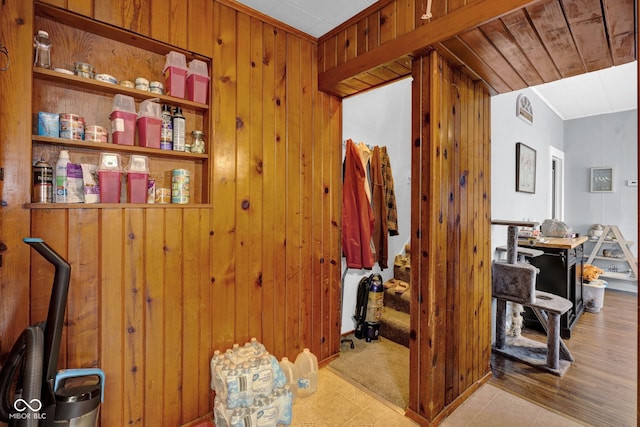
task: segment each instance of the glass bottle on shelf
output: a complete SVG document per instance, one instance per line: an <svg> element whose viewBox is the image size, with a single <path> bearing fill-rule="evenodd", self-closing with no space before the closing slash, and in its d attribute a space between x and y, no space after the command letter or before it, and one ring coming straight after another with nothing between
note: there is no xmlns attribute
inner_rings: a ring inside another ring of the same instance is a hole
<svg viewBox="0 0 640 427"><path fill-rule="evenodd" d="M51 41L47 32L43 30L39 30L37 34L35 35L34 40L35 55L34 56L34 65L38 67L45 68L51 68L51 58L50 53L51 45Z"/></svg>

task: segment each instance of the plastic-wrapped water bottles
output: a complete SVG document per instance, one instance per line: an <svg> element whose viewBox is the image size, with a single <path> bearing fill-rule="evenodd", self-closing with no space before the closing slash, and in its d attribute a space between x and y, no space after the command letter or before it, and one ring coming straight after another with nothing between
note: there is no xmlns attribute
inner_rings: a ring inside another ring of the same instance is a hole
<svg viewBox="0 0 640 427"><path fill-rule="evenodd" d="M268 353L264 346L254 338L242 346L237 344L223 353L215 351L210 364L212 378L211 385L216 393L214 404L214 415L217 426L230 427L275 427L279 424L289 425L291 421L292 394L287 385L287 379L277 359L272 355Z"/></svg>

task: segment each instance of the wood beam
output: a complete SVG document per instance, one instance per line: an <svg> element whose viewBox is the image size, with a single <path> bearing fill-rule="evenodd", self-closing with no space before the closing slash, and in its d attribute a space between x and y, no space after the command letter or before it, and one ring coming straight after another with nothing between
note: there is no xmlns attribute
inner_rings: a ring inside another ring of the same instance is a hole
<svg viewBox="0 0 640 427"><path fill-rule="evenodd" d="M420 53L429 46L446 40L462 32L469 30L496 18L536 2L538 0L478 0L405 34L336 67L321 73L318 81L320 90L331 93L339 83L363 72L369 71L384 63L391 61L404 55L415 55Z"/></svg>

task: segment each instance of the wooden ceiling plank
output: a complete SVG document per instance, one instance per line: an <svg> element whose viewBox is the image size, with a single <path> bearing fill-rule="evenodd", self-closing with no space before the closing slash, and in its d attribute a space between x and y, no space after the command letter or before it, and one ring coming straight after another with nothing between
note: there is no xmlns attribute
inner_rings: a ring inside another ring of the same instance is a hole
<svg viewBox="0 0 640 427"><path fill-rule="evenodd" d="M591 20L578 22L570 26L573 34L573 38L580 53L584 64L588 72L595 71L610 67L613 65L611 52L605 31L604 22L602 16Z"/></svg>
<svg viewBox="0 0 640 427"><path fill-rule="evenodd" d="M570 25L580 22L595 19L602 16L601 0L562 0L562 5L567 21Z"/></svg>
<svg viewBox="0 0 640 427"><path fill-rule="evenodd" d="M616 36L635 32L635 15L634 0L602 0L603 4L605 20L606 20L609 34Z"/></svg>
<svg viewBox="0 0 640 427"><path fill-rule="evenodd" d="M481 76L484 81L499 93L506 93L512 91L513 89L507 85L501 77L469 48L460 38L455 37L440 43L445 47L476 73Z"/></svg>
<svg viewBox="0 0 640 427"><path fill-rule="evenodd" d="M362 73L355 77L356 79L365 83L370 87L378 86L387 82L387 80L379 77L376 75L370 72L364 72L366 73Z"/></svg>
<svg viewBox="0 0 640 427"><path fill-rule="evenodd" d="M614 65L621 65L637 60L637 39L635 33L626 33L621 35L616 36L611 39L611 47Z"/></svg>
<svg viewBox="0 0 640 427"><path fill-rule="evenodd" d="M359 73L370 70L399 57L423 49L427 46L449 39L462 31L475 27L520 8L535 2L535 0L476 0L461 8L421 26L415 30L399 36L376 49L371 49L371 44L368 52L341 66L320 73L318 81L319 90L331 92L334 85Z"/></svg>
<svg viewBox="0 0 640 427"><path fill-rule="evenodd" d="M411 73L411 66L412 60L408 57L405 57L383 64L384 67L391 70L399 75L406 75Z"/></svg>
<svg viewBox="0 0 640 427"><path fill-rule="evenodd" d="M525 7L532 23L539 35L545 47L560 73L563 78L574 76L586 72L586 70L573 39L560 5L557 0L549 0Z"/></svg>
<svg viewBox="0 0 640 427"><path fill-rule="evenodd" d="M350 86L345 82L341 82L335 86L333 91L330 92L330 93L339 97L343 97L352 95L357 93L361 91Z"/></svg>
<svg viewBox="0 0 640 427"><path fill-rule="evenodd" d="M373 86L361 80L357 77L353 77L343 82L349 87L355 89L359 92L365 90L369 89Z"/></svg>
<svg viewBox="0 0 640 427"><path fill-rule="evenodd" d="M630 62L637 59L637 43L635 23L635 14L634 0L603 0L603 6L605 19L610 40L613 61L614 65L618 65Z"/></svg>
<svg viewBox="0 0 640 427"><path fill-rule="evenodd" d="M523 52L520 47L504 25L502 21L498 19L483 25L479 28L482 32L500 52L501 54L515 70L528 86L538 85L545 82L538 73L535 68Z"/></svg>
<svg viewBox="0 0 640 427"><path fill-rule="evenodd" d="M535 65L537 72L545 83L557 80L561 78L560 74L537 34L535 30L531 25L524 10L519 10L505 16L501 19L503 23L509 31L524 54L528 58L530 63Z"/></svg>
<svg viewBox="0 0 640 427"><path fill-rule="evenodd" d="M500 52L496 49L479 29L474 29L458 35L460 39L467 44L467 46L475 52L478 57L482 58L484 62L491 64L491 69L501 77L512 90L521 89L527 87L526 83L514 69L505 59Z"/></svg>
<svg viewBox="0 0 640 427"><path fill-rule="evenodd" d="M387 68L383 66L381 66L376 68L369 71L369 73L385 81L386 82L398 79L398 78L402 76L392 71Z"/></svg>
<svg viewBox="0 0 640 427"><path fill-rule="evenodd" d="M525 9L535 25L535 27L539 33L543 33L551 31L564 29L568 27L563 11L558 0L545 0L547 1L538 2L525 7Z"/></svg>

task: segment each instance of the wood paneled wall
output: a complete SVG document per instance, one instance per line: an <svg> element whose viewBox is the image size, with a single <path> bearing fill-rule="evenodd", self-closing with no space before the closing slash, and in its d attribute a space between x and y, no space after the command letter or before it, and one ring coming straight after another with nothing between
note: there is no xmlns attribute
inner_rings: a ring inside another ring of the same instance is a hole
<svg viewBox="0 0 640 427"><path fill-rule="evenodd" d="M103 426L128 425L159 425L176 426L209 412L209 363L211 352L211 317L212 307L209 262L211 209L204 207L124 208L32 210L32 236L41 237L71 264L72 268L66 319L59 363L60 367L99 367L106 372L105 398L100 420ZM31 261L31 323L46 319L52 282L53 267L33 251Z"/></svg>
<svg viewBox="0 0 640 427"><path fill-rule="evenodd" d="M409 416L423 422L438 423L489 377L491 344L490 230L490 104L487 89L454 69L436 51L413 62L413 102L412 205L412 247L417 256L412 261L412 281L418 284L411 303L418 309L411 311L410 370L421 374L411 382Z"/></svg>
<svg viewBox="0 0 640 427"><path fill-rule="evenodd" d="M7 240L11 250L0 271L0 353L8 350L24 326L43 319L53 272L20 240L27 235L42 237L72 263L72 279L60 366L70 367L100 366L107 376L106 398L101 417L102 425L181 425L211 410L208 361L214 351L257 336L275 356L294 358L303 347L309 347L322 361L338 353L340 337L340 268L341 100L317 91L317 43L229 6L227 1L140 1L49 0L53 4L213 58L212 71L213 98L211 107L209 181L211 205L50 209L25 209L22 205L30 200L32 67L30 54L34 30L32 1L9 0L1 6L0 30L11 51L11 69L1 75L0 161L5 169L3 200L8 194L11 208L0 211L0 240ZM171 13L156 15L157 7L170 7ZM16 185L7 194L8 181Z"/></svg>
<svg viewBox="0 0 640 427"><path fill-rule="evenodd" d="M341 104L338 99L317 92L316 45L217 2L214 9L214 105L213 186L214 230L212 253L212 273L214 302L213 321L214 348L222 348L257 335L274 354L294 357L303 345L309 346L320 360L335 354L339 345L340 253L339 242L341 170Z"/></svg>

